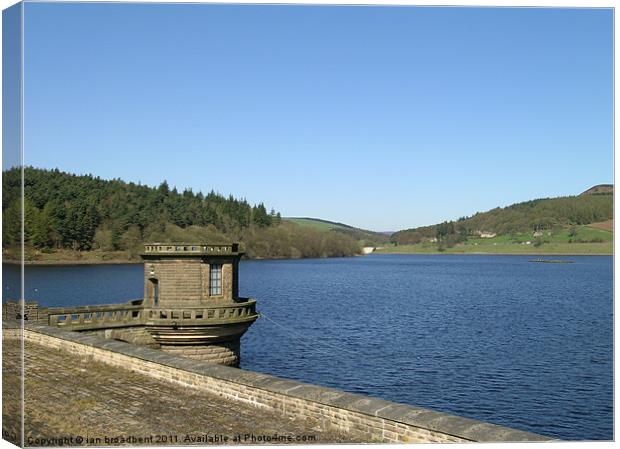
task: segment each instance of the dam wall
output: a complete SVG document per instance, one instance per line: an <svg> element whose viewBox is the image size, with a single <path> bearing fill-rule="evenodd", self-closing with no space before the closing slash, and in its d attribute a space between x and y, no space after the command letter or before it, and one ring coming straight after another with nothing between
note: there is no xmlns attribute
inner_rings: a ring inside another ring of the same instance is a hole
<svg viewBox="0 0 620 449"><path fill-rule="evenodd" d="M361 395L280 378L264 374L187 358L147 347L42 325L27 323L24 328L25 341L66 352L83 360L91 360L141 373L148 376L217 395L233 404L239 403L259 409L278 412L284 420L291 418L307 420L326 430L335 430L358 436L366 441L391 443L402 442L499 442L552 441L547 437L527 432ZM20 338L19 329L8 329L4 327L3 338Z"/></svg>

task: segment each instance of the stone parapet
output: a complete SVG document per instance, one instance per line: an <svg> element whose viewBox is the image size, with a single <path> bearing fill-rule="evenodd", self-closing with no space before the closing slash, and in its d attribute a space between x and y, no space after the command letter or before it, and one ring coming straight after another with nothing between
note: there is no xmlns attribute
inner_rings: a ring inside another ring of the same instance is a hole
<svg viewBox="0 0 620 449"><path fill-rule="evenodd" d="M144 251L141 255L144 257L155 255L166 255L171 254L184 256L182 255L226 255L239 256L244 253L239 251L239 246L237 243L225 244L207 244L185 243L146 243Z"/></svg>
<svg viewBox="0 0 620 449"><path fill-rule="evenodd" d="M44 309L40 309L37 302L33 301L20 301L8 300L2 304L2 317L3 321L18 321L23 318L26 321L41 322L47 322L47 311Z"/></svg>
<svg viewBox="0 0 620 449"><path fill-rule="evenodd" d="M208 304L195 307L165 308L154 309L145 307L137 300L125 303L81 306L42 308L35 302L27 301L24 308L26 321L62 327L68 330L86 331L119 327L152 326L163 326L177 324L184 326L219 325L253 322L258 316L256 309L256 300L249 298L238 298L232 302L220 302L214 301ZM18 301L8 301L2 304L3 321L15 321L21 318L22 309Z"/></svg>
<svg viewBox="0 0 620 449"><path fill-rule="evenodd" d="M216 394L233 402L239 402L261 409L273 410L282 413L283 419L290 418L305 419L318 424L325 430L331 429L358 435L370 442L500 442L552 441L547 437L532 433L379 399L285 379L263 374L191 359L118 341L105 340L97 337L39 325L26 324L24 335L25 339L42 345L67 351L79 357L89 357L107 364L133 370L157 378ZM19 333L10 331L4 334L5 338L17 338Z"/></svg>
<svg viewBox="0 0 620 449"><path fill-rule="evenodd" d="M142 306L133 302L121 304L112 304L50 308L44 309L47 314L47 323L51 326L57 326L76 331L121 327L129 327L142 325L144 321L144 312Z"/></svg>

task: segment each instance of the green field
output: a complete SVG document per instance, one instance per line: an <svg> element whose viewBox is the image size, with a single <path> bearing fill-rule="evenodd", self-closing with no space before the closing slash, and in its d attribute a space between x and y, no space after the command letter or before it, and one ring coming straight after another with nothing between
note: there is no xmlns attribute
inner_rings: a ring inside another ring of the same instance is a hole
<svg viewBox="0 0 620 449"><path fill-rule="evenodd" d="M572 240L572 243L601 243L613 241L613 233L598 229L590 228L585 225L575 228L576 232L573 236L570 229L563 229L559 231L545 231L538 239L543 241L543 245L546 243L568 243ZM528 241L534 243L537 239L532 233L523 233L512 235L502 235L492 238L468 238L467 243L472 244L476 243L485 245L497 243L499 244L516 243L524 243Z"/></svg>
<svg viewBox="0 0 620 449"><path fill-rule="evenodd" d="M341 228L342 229L351 229L347 227L337 223L319 220L308 218L283 218L283 220L295 223L302 226L307 226L322 231Z"/></svg>
<svg viewBox="0 0 620 449"><path fill-rule="evenodd" d="M553 232L547 230L541 237L533 237L532 233L527 233L512 235L500 235L493 238L468 238L467 241L441 251L438 248L437 243L426 242L410 245L386 245L375 252L380 253L437 253L460 254L468 253L501 254L602 254L613 255L613 233L603 230L590 228L586 226L580 226L571 233L571 228Z"/></svg>
<svg viewBox="0 0 620 449"><path fill-rule="evenodd" d="M604 243L556 243L544 244L538 247L531 245L508 244L486 245L459 245L449 248L444 251L439 251L436 245L421 244L411 245L387 246L376 250L375 253L418 254L520 254L543 255L613 255L613 246L611 242Z"/></svg>
<svg viewBox="0 0 620 449"><path fill-rule="evenodd" d="M342 223L319 219L306 217L285 217L283 221L293 223L305 227L324 232L332 230L347 234L358 242L362 246L379 246L389 243L389 235L385 234L358 228Z"/></svg>

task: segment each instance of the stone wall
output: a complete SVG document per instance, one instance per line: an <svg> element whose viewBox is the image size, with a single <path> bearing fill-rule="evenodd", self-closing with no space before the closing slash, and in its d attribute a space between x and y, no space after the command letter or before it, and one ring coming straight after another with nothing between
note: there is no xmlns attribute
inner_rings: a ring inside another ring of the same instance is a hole
<svg viewBox="0 0 620 449"><path fill-rule="evenodd" d="M233 268L234 264L232 260L219 258L221 259L206 259L202 264L203 299L208 300L226 300L230 301L237 297L237 293L234 289L234 273ZM218 264L222 266L222 295L213 297L209 294L210 272L210 268L212 264Z"/></svg>
<svg viewBox="0 0 620 449"><path fill-rule="evenodd" d="M233 281L232 283L233 275L233 265L230 263L226 263L222 265L222 292L224 299L231 300L233 299Z"/></svg>
<svg viewBox="0 0 620 449"><path fill-rule="evenodd" d="M240 358L240 340L238 339L235 341L229 341L214 343L207 345L185 345L171 346L167 345L161 346L162 350L168 353L193 359L231 366L238 366Z"/></svg>
<svg viewBox="0 0 620 449"><path fill-rule="evenodd" d="M159 306L164 307L176 305L173 301L181 301L188 306L193 305L199 305L202 298L202 276L200 263L200 259L183 259L158 260L151 260L145 261L145 284L146 286L149 278L156 278L159 282ZM154 271L154 276L150 273Z"/></svg>
<svg viewBox="0 0 620 449"><path fill-rule="evenodd" d="M145 261L145 288L144 297L147 298L148 304L152 305L151 299L152 293L149 289L149 279L157 279L159 286L159 307L179 306L175 301L182 301L185 306L197 306L209 300L232 300L234 296L233 273L233 261L227 258L217 259L206 259L204 263L201 259L180 258L178 259L152 260ZM222 264L222 296L209 297L209 268L212 263Z"/></svg>
<svg viewBox="0 0 620 449"><path fill-rule="evenodd" d="M84 334L93 335L107 339L118 340L137 345L141 345L159 350L160 345L156 342L148 331L144 326L135 326L137 327L132 327L116 329L103 329L88 331L83 331Z"/></svg>
<svg viewBox="0 0 620 449"><path fill-rule="evenodd" d="M27 321L36 322L47 322L47 313L46 309L40 309L37 302L31 301L26 301L22 309L22 304L18 301L10 300L2 304L2 317L3 321L14 321L22 319L22 311L26 322Z"/></svg>
<svg viewBox="0 0 620 449"><path fill-rule="evenodd" d="M303 419L316 423L326 430L331 429L358 435L369 442L484 442L551 441L544 436L424 409L365 396L279 378L272 376L190 359L118 341L105 340L95 336L66 331L46 326L28 324L25 331L25 339L51 348L67 351L78 357L85 357L146 374L153 377L216 394L232 402L239 402L261 409L276 411L282 414L282 419L292 418ZM16 338L19 334L6 331L3 338Z"/></svg>
<svg viewBox="0 0 620 449"><path fill-rule="evenodd" d="M202 287L202 298L207 299L205 298L209 298L210 275L210 264L206 263L202 263L201 265Z"/></svg>

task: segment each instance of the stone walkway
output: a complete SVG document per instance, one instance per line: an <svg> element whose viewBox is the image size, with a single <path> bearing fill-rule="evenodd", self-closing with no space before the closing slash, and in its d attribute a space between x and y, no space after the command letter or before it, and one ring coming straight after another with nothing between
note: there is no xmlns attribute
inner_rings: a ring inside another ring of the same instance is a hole
<svg viewBox="0 0 620 449"><path fill-rule="evenodd" d="M26 446L65 445L115 446L126 445L188 445L273 443L298 444L348 442L361 442L342 434L322 431L312 423L291 420L279 414L260 410L230 402L202 392L96 362L78 359L64 352L26 342L25 422ZM3 432L15 433L19 423L19 377L18 372L19 340L3 340Z"/></svg>

